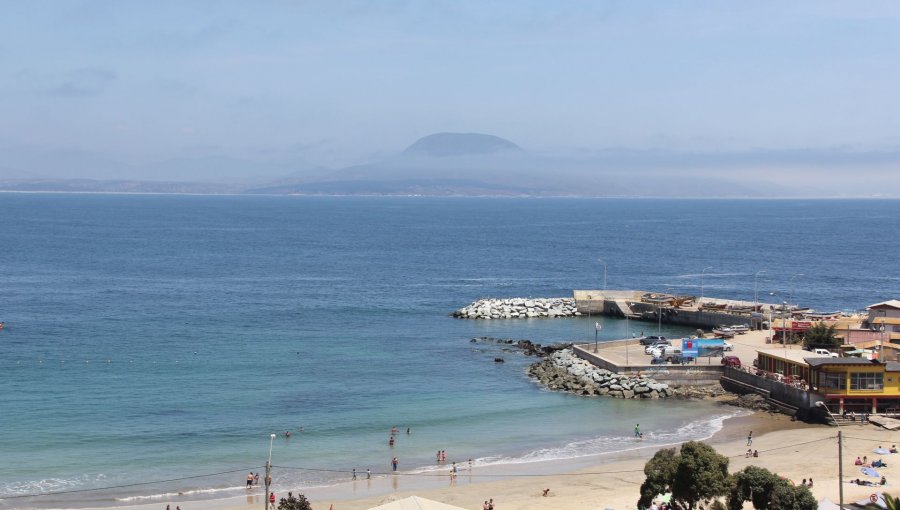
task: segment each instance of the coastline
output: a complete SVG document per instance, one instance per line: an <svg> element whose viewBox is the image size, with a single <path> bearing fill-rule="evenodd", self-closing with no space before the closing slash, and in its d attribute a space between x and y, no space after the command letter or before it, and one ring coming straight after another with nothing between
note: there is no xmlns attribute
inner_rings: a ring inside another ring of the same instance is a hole
<svg viewBox="0 0 900 510"><path fill-rule="evenodd" d="M363 472L358 480L300 490L310 501L314 509L363 510L391 501L415 495L466 508L479 509L485 499L492 498L499 507L529 509L598 507L630 510L635 508L645 463L659 449L672 446L649 445L643 448L636 443L635 448L585 457L524 463L476 466L471 473L464 464L454 482L444 470L434 471L401 472L396 475L378 475L367 481ZM730 457L729 469L733 472L752 464L767 468L795 481L811 476L817 481L812 493L819 499L826 497L837 501L836 427L796 422L783 415L759 412L723 419L722 427L705 441L714 446L719 453ZM263 504L262 488L252 494L205 500L156 499L150 502L109 507L118 510L159 509L164 505L181 506L183 510L251 510ZM852 461L858 455L870 455L877 442L900 443L900 433L859 425L845 428L845 479L857 477ZM845 502L867 497L874 488L845 485ZM754 447L760 450L760 458L744 458L748 430L753 430ZM890 481L900 470L893 465L900 462L899 455L884 472ZM278 498L286 495L287 490L279 488L275 492ZM543 488L551 488L548 498L540 496Z"/></svg>

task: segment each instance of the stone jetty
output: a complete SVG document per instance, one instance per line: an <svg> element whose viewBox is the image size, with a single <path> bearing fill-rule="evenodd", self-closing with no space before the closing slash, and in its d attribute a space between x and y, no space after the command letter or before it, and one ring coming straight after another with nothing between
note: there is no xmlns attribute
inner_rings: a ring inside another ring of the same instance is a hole
<svg viewBox="0 0 900 510"><path fill-rule="evenodd" d="M507 299L482 299L454 312L452 317L474 319L500 319L569 317L582 315L576 308L576 301L572 298L541 298L537 299L525 298L511 298Z"/></svg>
<svg viewBox="0 0 900 510"><path fill-rule="evenodd" d="M528 369L528 374L550 389L569 392L587 396L597 395L621 398L664 398L674 396L676 392L667 384L658 382L645 376L628 377L595 366L589 362L576 356L571 349L564 349L555 352L542 361L531 365Z"/></svg>

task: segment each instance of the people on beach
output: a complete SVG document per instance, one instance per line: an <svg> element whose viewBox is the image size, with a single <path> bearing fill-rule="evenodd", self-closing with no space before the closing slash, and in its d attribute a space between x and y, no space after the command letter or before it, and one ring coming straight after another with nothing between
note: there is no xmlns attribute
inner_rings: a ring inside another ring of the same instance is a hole
<svg viewBox="0 0 900 510"><path fill-rule="evenodd" d="M640 435L640 427L637 423L634 429L634 435L635 437L639 437Z"/></svg>
<svg viewBox="0 0 900 510"><path fill-rule="evenodd" d="M254 476L252 472L250 472L247 476L246 483L246 487L249 488L252 486L254 478Z"/></svg>
<svg viewBox="0 0 900 510"><path fill-rule="evenodd" d="M887 481L885 476L882 476L880 481L880 485L886 485Z"/></svg>
<svg viewBox="0 0 900 510"><path fill-rule="evenodd" d="M441 462L446 462L446 454L445 450L441 450Z"/></svg>
<svg viewBox="0 0 900 510"><path fill-rule="evenodd" d="M545 497L547 497L549 494L550 490L549 488L545 488L542 492L542 496Z"/></svg>
<svg viewBox="0 0 900 510"><path fill-rule="evenodd" d="M759 453L758 450L754 450L753 452L753 456L754 458L759 457Z"/></svg>
<svg viewBox="0 0 900 510"><path fill-rule="evenodd" d="M258 472L254 474L253 480L253 484L254 486L258 486L259 484L259 474Z"/></svg>
<svg viewBox="0 0 900 510"><path fill-rule="evenodd" d="M367 474L367 480L370 479L371 479L371 472L370 468L367 468L366 472Z"/></svg>
<svg viewBox="0 0 900 510"><path fill-rule="evenodd" d="M283 435L284 435L285 438L290 438L291 436L291 432L289 431L285 431Z"/></svg>
<svg viewBox="0 0 900 510"><path fill-rule="evenodd" d="M440 463L441 461L441 450L438 450L436 454L436 462Z"/></svg>
<svg viewBox="0 0 900 510"><path fill-rule="evenodd" d="M457 474L458 470L456 464L456 462L454 462L453 461L451 470L454 476Z"/></svg>
<svg viewBox="0 0 900 510"><path fill-rule="evenodd" d="M752 444L752 430L748 433L747 440L747 446L751 446Z"/></svg>
<svg viewBox="0 0 900 510"><path fill-rule="evenodd" d="M273 510L275 509L275 505L276 497L274 492L271 492L269 498L270 509Z"/></svg>
<svg viewBox="0 0 900 510"><path fill-rule="evenodd" d="M470 472L472 471L473 463L472 459L470 457L468 460L468 469Z"/></svg>
<svg viewBox="0 0 900 510"><path fill-rule="evenodd" d="M489 510L494 510L494 505L493 500L494 499L490 498L488 503L489 505Z"/></svg>
<svg viewBox="0 0 900 510"><path fill-rule="evenodd" d="M860 466L864 464L863 463L860 457L858 456L854 463L856 466Z"/></svg>
<svg viewBox="0 0 900 510"><path fill-rule="evenodd" d="M392 434L389 439L389 446L392 447L394 446L395 442L394 436Z"/></svg>
<svg viewBox="0 0 900 510"><path fill-rule="evenodd" d="M398 460L396 456L394 456L391 461L392 471L397 471L398 464Z"/></svg>
<svg viewBox="0 0 900 510"><path fill-rule="evenodd" d="M408 427L407 426L406 433L408 436L411 433L411 429Z"/></svg>
<svg viewBox="0 0 900 510"><path fill-rule="evenodd" d="M813 480L811 476L808 481L807 487L811 488L813 487Z"/></svg>
<svg viewBox="0 0 900 510"><path fill-rule="evenodd" d="M746 452L745 457L748 458L752 457L752 453L753 455L752 449L748 448L748 449Z"/></svg>
<svg viewBox="0 0 900 510"><path fill-rule="evenodd" d="M170 505L167 505L166 510L170 510Z"/></svg>
<svg viewBox="0 0 900 510"><path fill-rule="evenodd" d="M487 510L489 509L488 502L486 499L483 504L483 510ZM166 509L168 510L168 508Z"/></svg>
<svg viewBox="0 0 900 510"><path fill-rule="evenodd" d="M398 428L395 426L393 426L390 431L391 435L394 435L398 433Z"/></svg>
<svg viewBox="0 0 900 510"><path fill-rule="evenodd" d="M889 452L893 454L898 452L896 445L892 445L889 451Z"/></svg>
<svg viewBox="0 0 900 510"><path fill-rule="evenodd" d="M352 471L352 480L357 480L357 473L355 468L353 468Z"/></svg>

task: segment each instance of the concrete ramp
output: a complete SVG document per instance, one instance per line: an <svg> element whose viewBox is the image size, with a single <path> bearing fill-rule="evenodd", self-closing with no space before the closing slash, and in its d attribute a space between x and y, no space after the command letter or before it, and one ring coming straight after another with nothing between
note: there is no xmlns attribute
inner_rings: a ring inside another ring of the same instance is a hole
<svg viewBox="0 0 900 510"><path fill-rule="evenodd" d="M637 314L635 314L625 299L616 299L615 302L617 306L624 316L633 319L641 317Z"/></svg>
<svg viewBox="0 0 900 510"><path fill-rule="evenodd" d="M870 415L869 420L872 423L879 426L891 431L900 429L900 420L892 418L885 417L873 415Z"/></svg>

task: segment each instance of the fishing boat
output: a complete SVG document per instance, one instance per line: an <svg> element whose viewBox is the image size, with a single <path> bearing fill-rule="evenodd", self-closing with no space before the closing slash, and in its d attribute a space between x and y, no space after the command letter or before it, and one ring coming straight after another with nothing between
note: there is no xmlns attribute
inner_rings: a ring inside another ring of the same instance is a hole
<svg viewBox="0 0 900 510"><path fill-rule="evenodd" d="M735 336L735 332L732 328L725 326L721 326L714 328L712 332L716 335L723 338L732 338Z"/></svg>

